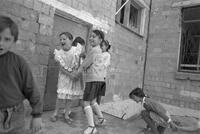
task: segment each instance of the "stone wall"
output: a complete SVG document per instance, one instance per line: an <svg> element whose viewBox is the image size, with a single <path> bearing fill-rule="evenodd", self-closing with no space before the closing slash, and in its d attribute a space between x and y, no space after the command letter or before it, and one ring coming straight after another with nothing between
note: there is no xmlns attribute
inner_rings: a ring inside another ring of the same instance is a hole
<svg viewBox="0 0 200 134"><path fill-rule="evenodd" d="M200 82L198 81L199 75L197 74L192 74L195 80L187 79L189 74L179 73L177 70L180 45L179 46L180 37L181 23L180 19L181 15L181 10L182 6L187 6L200 5L200 2L195 0L175 0L171 1L167 0L153 0L152 10L151 15L150 30L149 39L146 71L145 80L145 89L148 94L157 100L167 104L176 105L174 106L189 108L199 110L200 106L199 99L200 101Z"/></svg>

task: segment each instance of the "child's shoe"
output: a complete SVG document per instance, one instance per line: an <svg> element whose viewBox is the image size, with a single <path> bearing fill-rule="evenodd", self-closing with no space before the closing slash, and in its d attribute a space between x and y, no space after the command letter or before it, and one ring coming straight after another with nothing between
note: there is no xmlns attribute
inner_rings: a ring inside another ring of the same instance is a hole
<svg viewBox="0 0 200 134"><path fill-rule="evenodd" d="M73 119L70 118L69 115L65 115L64 118L67 124L72 124L73 123Z"/></svg>
<svg viewBox="0 0 200 134"><path fill-rule="evenodd" d="M95 121L95 125L100 126L102 126L106 124L106 119L102 118L97 118L99 119Z"/></svg>
<svg viewBox="0 0 200 134"><path fill-rule="evenodd" d="M97 131L95 126L88 126L83 132L82 134L96 134Z"/></svg>

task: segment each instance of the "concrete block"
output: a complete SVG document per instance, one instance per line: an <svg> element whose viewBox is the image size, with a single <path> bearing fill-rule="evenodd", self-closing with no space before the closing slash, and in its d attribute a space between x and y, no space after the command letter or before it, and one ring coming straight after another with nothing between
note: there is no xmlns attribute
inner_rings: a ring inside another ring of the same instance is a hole
<svg viewBox="0 0 200 134"><path fill-rule="evenodd" d="M23 56L29 60L27 61L31 61L31 59L33 55L35 52L35 44L33 42L29 41L22 40L18 40L16 44L13 48L15 50L21 52L19 54Z"/></svg>
<svg viewBox="0 0 200 134"><path fill-rule="evenodd" d="M26 41L26 49L25 50L32 53L35 53L36 48L35 44L31 41Z"/></svg>
<svg viewBox="0 0 200 134"><path fill-rule="evenodd" d="M165 93L164 97L172 100L173 98L174 100L173 94L169 94Z"/></svg>
<svg viewBox="0 0 200 134"><path fill-rule="evenodd" d="M35 34L31 32L30 32L20 29L19 35L18 39L24 40L28 40L34 42L35 42Z"/></svg>
<svg viewBox="0 0 200 134"><path fill-rule="evenodd" d="M39 30L40 34L49 36L53 34L52 33L53 27L48 25L40 24Z"/></svg>
<svg viewBox="0 0 200 134"><path fill-rule="evenodd" d="M37 33L39 32L39 24L34 22L31 22L30 25L30 29L28 30L36 34Z"/></svg>
<svg viewBox="0 0 200 134"><path fill-rule="evenodd" d="M36 49L36 53L40 55L44 55L48 56L50 52L50 50L49 46L37 44Z"/></svg>
<svg viewBox="0 0 200 134"><path fill-rule="evenodd" d="M26 19L30 20L30 15L32 10L22 6L20 6L20 12L19 17L23 18L21 19Z"/></svg>
<svg viewBox="0 0 200 134"><path fill-rule="evenodd" d="M82 10L84 10L84 5L83 4L79 2L78 5L77 9Z"/></svg>
<svg viewBox="0 0 200 134"><path fill-rule="evenodd" d="M57 0L60 2L65 3L65 0Z"/></svg>
<svg viewBox="0 0 200 134"><path fill-rule="evenodd" d="M6 10L7 9L5 5L5 0L3 0L2 2L1 0L0 9L1 12Z"/></svg>
<svg viewBox="0 0 200 134"><path fill-rule="evenodd" d="M84 4L84 5L88 5L89 1L90 0L81 0L80 2Z"/></svg>
<svg viewBox="0 0 200 134"><path fill-rule="evenodd" d="M53 18L55 13L55 8L51 6L49 12L49 16Z"/></svg>
<svg viewBox="0 0 200 134"><path fill-rule="evenodd" d="M78 6L79 2L76 0L72 0L72 7L77 8L78 8Z"/></svg>
<svg viewBox="0 0 200 134"><path fill-rule="evenodd" d="M27 20L22 20L21 23L21 27L24 31L25 30L35 33L38 33L39 31L39 24L35 22Z"/></svg>
<svg viewBox="0 0 200 134"><path fill-rule="evenodd" d="M50 13L50 5L44 4L42 6L42 10L41 10L44 14L49 15Z"/></svg>
<svg viewBox="0 0 200 134"><path fill-rule="evenodd" d="M65 0L65 4L69 5L67 6L72 6L72 4L73 0ZM81 0L81 2L83 1L85 0ZM80 2L79 1L79 3L80 3Z"/></svg>
<svg viewBox="0 0 200 134"><path fill-rule="evenodd" d="M37 44L48 45L52 44L52 37L50 36L38 34L36 34L36 42Z"/></svg>
<svg viewBox="0 0 200 134"><path fill-rule="evenodd" d="M38 21L39 14L38 16L39 13L36 11L32 10L29 15L30 15L30 20L35 22L39 22Z"/></svg>
<svg viewBox="0 0 200 134"><path fill-rule="evenodd" d="M23 3L25 7L33 9L34 4L34 0L24 0L24 3Z"/></svg>
<svg viewBox="0 0 200 134"><path fill-rule="evenodd" d="M25 0L5 0L8 1L19 4L23 5L23 4Z"/></svg>
<svg viewBox="0 0 200 134"><path fill-rule="evenodd" d="M37 11L41 11L42 9L43 2L42 4L42 2L38 0L34 0L34 2L33 9Z"/></svg>
<svg viewBox="0 0 200 134"><path fill-rule="evenodd" d="M52 26L53 24L53 18L44 14L40 13L39 16L39 20L37 21L41 24L48 25Z"/></svg>
<svg viewBox="0 0 200 134"><path fill-rule="evenodd" d="M23 45L22 47L23 43L21 43L26 41L22 40L18 40L13 48L15 50L16 50L22 51L23 49Z"/></svg>

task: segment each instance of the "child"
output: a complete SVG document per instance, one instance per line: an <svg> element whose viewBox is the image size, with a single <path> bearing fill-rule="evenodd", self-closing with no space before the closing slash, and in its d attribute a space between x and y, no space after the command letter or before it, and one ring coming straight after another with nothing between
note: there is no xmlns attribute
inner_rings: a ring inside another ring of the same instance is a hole
<svg viewBox="0 0 200 134"><path fill-rule="evenodd" d="M82 62L83 58L85 58L85 43L84 39L83 39L80 37L76 37L72 44L72 45L76 50L77 54L81 57L79 58L80 60L80 65Z"/></svg>
<svg viewBox="0 0 200 134"><path fill-rule="evenodd" d="M174 130L178 129L177 128L175 124L173 123L171 118L169 114L162 105L150 98L147 98L145 94L144 93L141 88L135 88L129 95L130 99L132 99L138 103L141 102L145 110L141 112L141 115L143 119L151 129L151 131L155 134L164 134L164 132L167 126L170 125L170 127Z"/></svg>
<svg viewBox="0 0 200 134"><path fill-rule="evenodd" d="M109 50L111 46L107 40L103 40L101 44L101 48L103 53L102 52L104 64L104 79L106 82L106 77L109 64L110 66L110 61L111 57L109 51ZM106 83L105 81L101 89L98 93L97 100L97 102L100 106L101 96L105 96L106 87Z"/></svg>
<svg viewBox="0 0 200 134"><path fill-rule="evenodd" d="M33 76L31 71L28 65L24 59L20 56L10 51L10 50L16 42L18 38L18 27L15 22L8 17L4 16L0 16L0 132L5 134L9 133L16 134L25 134L25 117L23 101L24 99L28 99L32 108L32 118L30 128L33 134L34 133L40 130L42 125L41 115L42 113L42 102L40 94L35 84Z"/></svg>
<svg viewBox="0 0 200 134"><path fill-rule="evenodd" d="M96 101L97 96L98 92L101 88L104 83L104 76L102 71L103 65L102 51L100 47L101 42L104 40L104 34L102 31L98 30L93 30L90 36L89 41L92 48L91 49L86 56L86 57L81 65L77 74L75 74L76 76L81 72L84 70L85 72L85 81L86 83L83 97L85 114L89 125L83 132L83 134L93 134L97 131L94 123L93 112L94 111L98 116L97 126L98 125L104 125L106 121L104 118L99 106Z"/></svg>
<svg viewBox="0 0 200 134"><path fill-rule="evenodd" d="M82 63L84 58L85 58L86 53L85 49L86 51L85 47L85 43L84 39L78 36L79 37L76 37L72 44L73 48L74 46L75 52L76 57L79 62L78 62L79 64L78 66L79 68ZM80 75L81 85L81 89L84 89L84 82L83 75L84 74ZM84 109L83 105L83 101L81 100L82 109ZM84 110L83 111L84 113Z"/></svg>
<svg viewBox="0 0 200 134"><path fill-rule="evenodd" d="M81 85L80 80L79 78L75 79L71 73L77 69L78 67L78 61L76 60L75 53L74 49L72 49L72 44L73 36L68 32L64 32L59 35L59 36L62 49L60 50L55 50L54 55L55 53L55 60L59 62L60 64L60 69L58 81L57 98L55 111L51 118L51 121L56 121L59 109L63 101L65 104L65 116L64 116L67 123L71 124L73 120L69 117L69 115L71 112L71 101L77 99L82 99L83 93L83 92L81 89Z"/></svg>

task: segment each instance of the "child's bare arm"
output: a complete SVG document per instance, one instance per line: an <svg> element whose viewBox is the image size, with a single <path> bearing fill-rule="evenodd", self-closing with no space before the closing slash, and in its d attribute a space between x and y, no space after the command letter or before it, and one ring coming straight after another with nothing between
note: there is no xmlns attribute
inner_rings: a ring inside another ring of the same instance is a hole
<svg viewBox="0 0 200 134"><path fill-rule="evenodd" d="M71 72L70 72L64 68L65 67L60 66L60 71L65 74L69 76L71 75Z"/></svg>

